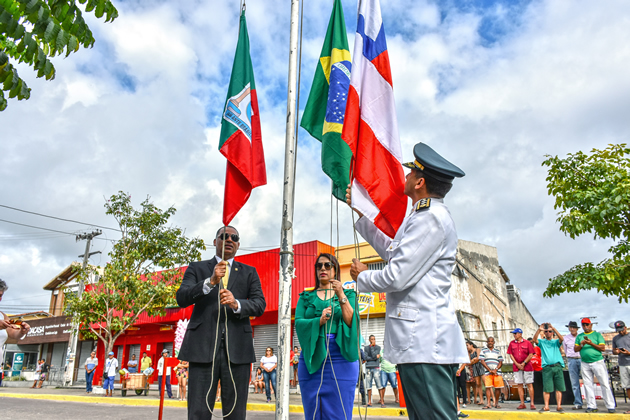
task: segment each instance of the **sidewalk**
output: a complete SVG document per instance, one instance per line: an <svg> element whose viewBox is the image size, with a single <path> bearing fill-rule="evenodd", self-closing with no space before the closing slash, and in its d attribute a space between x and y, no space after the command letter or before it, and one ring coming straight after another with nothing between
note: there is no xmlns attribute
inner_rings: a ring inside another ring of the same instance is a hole
<svg viewBox="0 0 630 420"><path fill-rule="evenodd" d="M148 396L133 396L122 397L119 389L114 391L116 395L110 398L93 394L86 394L84 388L46 388L38 389L1 387L0 392L0 398L16 398L37 399L59 401L141 406L159 406L159 399L157 389L151 389ZM542 414L537 410L516 410L519 403L515 401L507 401L501 404L501 409L484 409L480 406L475 404L461 409L464 413L469 414L471 419L504 419L508 420L529 419L541 419L540 415L568 420L595 420L603 417L612 420L629 419L628 415L622 413L630 409L630 402L624 403L623 397L617 397L617 414L608 414L603 402L598 400L599 414L588 414L581 410L572 410L570 405L565 406L565 414L557 413L552 411ZM395 403L393 395L388 393L385 397L386 408L377 407L378 396L375 401L373 396L373 407L367 409L368 416L389 417L407 417L406 409L398 407ZM257 394L249 393L248 398L248 411L275 411L275 399L267 404L265 394ZM303 413L301 398L300 394L293 393L289 394L290 413ZM173 407L186 407L186 402L177 400L175 392L173 399L165 399L164 406ZM360 414L364 415L366 409L362 406ZM355 400L354 415L358 413ZM541 409L543 405L537 405L537 409ZM178 387L173 386L173 392ZM218 409L221 403L216 403Z"/></svg>

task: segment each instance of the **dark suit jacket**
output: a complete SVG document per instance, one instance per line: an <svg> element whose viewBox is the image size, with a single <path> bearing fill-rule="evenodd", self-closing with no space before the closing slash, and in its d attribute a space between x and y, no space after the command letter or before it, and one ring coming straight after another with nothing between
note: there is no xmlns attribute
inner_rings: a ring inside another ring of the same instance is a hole
<svg viewBox="0 0 630 420"><path fill-rule="evenodd" d="M212 276L217 262L215 257L209 260L191 263L185 272L182 283L176 294L177 303L182 308L195 305L178 357L181 360L197 363L213 363L214 342L216 335L217 317L221 308L221 316L219 336L221 340L221 329L225 328L225 323L223 306L218 304L219 286L214 287L209 294L204 295L203 290L204 280ZM227 306L227 345L231 362L237 364L243 364L256 362L252 334L252 328L248 317L262 315L266 307L266 303L262 290L260 280L255 268L238 262L234 260L231 269L227 288L241 304L241 313L236 315L231 308Z"/></svg>

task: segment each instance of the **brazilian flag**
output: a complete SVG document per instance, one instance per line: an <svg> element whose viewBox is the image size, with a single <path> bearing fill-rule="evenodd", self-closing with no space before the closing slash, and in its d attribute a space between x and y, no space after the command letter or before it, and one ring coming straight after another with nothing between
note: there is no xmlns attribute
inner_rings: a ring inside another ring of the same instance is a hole
<svg viewBox="0 0 630 420"><path fill-rule="evenodd" d="M344 201L346 188L350 181L350 169L352 154L350 147L341 138L350 81L351 61L341 0L335 0L322 50L307 103L301 121L300 125L322 143L321 161L323 171L333 180L333 195L338 199Z"/></svg>

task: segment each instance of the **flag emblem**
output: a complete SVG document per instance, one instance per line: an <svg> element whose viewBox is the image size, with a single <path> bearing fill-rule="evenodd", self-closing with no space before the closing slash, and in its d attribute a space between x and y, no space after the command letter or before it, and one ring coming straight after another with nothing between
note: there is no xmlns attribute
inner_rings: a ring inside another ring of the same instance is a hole
<svg viewBox="0 0 630 420"><path fill-rule="evenodd" d="M223 118L232 124L238 129L243 132L251 143L252 132L251 117L252 112L251 103L251 92L250 83L248 83L242 91L227 100Z"/></svg>

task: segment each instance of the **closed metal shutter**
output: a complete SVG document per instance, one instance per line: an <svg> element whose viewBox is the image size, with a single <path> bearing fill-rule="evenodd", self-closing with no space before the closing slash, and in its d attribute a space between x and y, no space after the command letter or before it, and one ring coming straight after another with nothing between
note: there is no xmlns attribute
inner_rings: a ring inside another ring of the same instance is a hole
<svg viewBox="0 0 630 420"><path fill-rule="evenodd" d="M169 352L169 356L172 357L173 357L174 353L173 352L173 344L172 342L170 343L163 343L163 350L167 350ZM160 356L161 358L161 353Z"/></svg>
<svg viewBox="0 0 630 420"><path fill-rule="evenodd" d="M94 341L81 341L79 350L80 348L79 354L75 363L75 368L77 371L76 376L74 380L78 382L85 382L86 378L85 371L85 363L90 354L94 347Z"/></svg>
<svg viewBox="0 0 630 420"><path fill-rule="evenodd" d="M118 360L118 368L116 372L116 379L119 380L120 376L119 371L124 367L122 358L123 356L123 352L124 346L121 345L117 347L116 359Z"/></svg>
<svg viewBox="0 0 630 420"><path fill-rule="evenodd" d="M278 337L278 324L272 324L270 325L259 325L254 327L254 335L253 339L256 358L256 363L254 363L254 368L260 365L260 361L263 356L265 356L265 351L267 347L271 347L274 351L274 355L277 355Z"/></svg>
<svg viewBox="0 0 630 420"><path fill-rule="evenodd" d="M294 329L293 336L293 340L291 349L293 350L293 347L296 347L301 348L297 334L297 332L295 328Z"/></svg>
<svg viewBox="0 0 630 420"><path fill-rule="evenodd" d="M131 357L134 353L136 355L136 359L139 360L140 360L140 355L141 345L139 344L135 344L137 345L131 345L130 348L129 359L131 359Z"/></svg>
<svg viewBox="0 0 630 420"><path fill-rule="evenodd" d="M365 341L364 346L369 344L369 336L374 335L376 340L376 344L382 348L383 347L385 328L385 317L375 318L370 317L370 318L361 319L361 334Z"/></svg>

